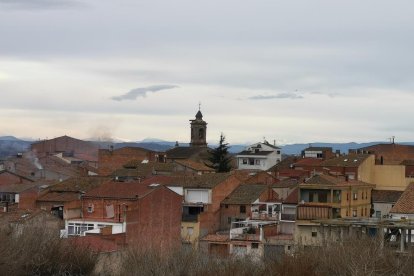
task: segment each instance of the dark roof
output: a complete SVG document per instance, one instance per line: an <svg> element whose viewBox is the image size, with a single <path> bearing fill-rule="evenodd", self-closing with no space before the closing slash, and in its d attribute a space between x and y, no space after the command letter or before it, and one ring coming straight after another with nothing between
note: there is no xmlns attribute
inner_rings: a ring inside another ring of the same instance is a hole
<svg viewBox="0 0 414 276"><path fill-rule="evenodd" d="M357 167L361 165L370 155L371 154L350 154L342 156L341 156L323 161L320 165L320 166L325 167Z"/></svg>
<svg viewBox="0 0 414 276"><path fill-rule="evenodd" d="M174 147L166 152L167 158L170 159L188 159L197 155L202 159L208 157L208 151L211 150L207 147Z"/></svg>
<svg viewBox="0 0 414 276"><path fill-rule="evenodd" d="M204 188L209 189L214 188L214 187L228 179L231 175L231 173L209 173L207 174L187 176L183 176L175 177L171 185L174 186L182 186L186 188Z"/></svg>
<svg viewBox="0 0 414 276"><path fill-rule="evenodd" d="M85 192L90 190L101 185L101 184L110 180L110 178L105 177L91 176L89 177L82 177L70 178L64 181L54 185L51 187L50 191L63 192L81 192L79 191Z"/></svg>
<svg viewBox="0 0 414 276"><path fill-rule="evenodd" d="M402 191L386 190L372 190L372 202L375 203L395 203L401 196L403 192Z"/></svg>
<svg viewBox="0 0 414 276"><path fill-rule="evenodd" d="M411 182L407 187L392 209L391 209L390 213L412 214L414 214L414 182Z"/></svg>
<svg viewBox="0 0 414 276"><path fill-rule="evenodd" d="M244 150L246 151L243 151L237 154L238 155L244 155L255 156L259 155L263 156L268 155L274 152L275 151L261 151L255 152Z"/></svg>
<svg viewBox="0 0 414 276"><path fill-rule="evenodd" d="M203 116L200 110L196 113L196 116L195 114L196 119L202 119L203 117Z"/></svg>
<svg viewBox="0 0 414 276"><path fill-rule="evenodd" d="M243 184L236 188L222 203L225 204L250 204L257 200L263 192L265 192L267 188L267 185L255 184Z"/></svg>

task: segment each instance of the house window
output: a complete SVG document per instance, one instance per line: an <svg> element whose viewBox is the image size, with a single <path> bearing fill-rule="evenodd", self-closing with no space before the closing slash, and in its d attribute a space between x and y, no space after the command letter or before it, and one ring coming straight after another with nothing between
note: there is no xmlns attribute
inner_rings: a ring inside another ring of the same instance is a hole
<svg viewBox="0 0 414 276"><path fill-rule="evenodd" d="M357 217L357 211L355 208L352 212L352 216L355 217Z"/></svg>
<svg viewBox="0 0 414 276"><path fill-rule="evenodd" d="M254 165L254 163L255 159L251 158L249 158L249 165Z"/></svg>
<svg viewBox="0 0 414 276"><path fill-rule="evenodd" d="M89 213L93 213L94 209L94 205L93 204L89 204L87 208L87 212Z"/></svg>
<svg viewBox="0 0 414 276"><path fill-rule="evenodd" d="M376 211L375 214L376 219L377 218L381 218L381 211Z"/></svg>
<svg viewBox="0 0 414 276"><path fill-rule="evenodd" d="M240 213L244 213L242 214L246 213L246 206L244 205L240 205Z"/></svg>
<svg viewBox="0 0 414 276"><path fill-rule="evenodd" d="M355 192L353 194L353 199L356 200L358 199L358 194L359 193Z"/></svg>
<svg viewBox="0 0 414 276"><path fill-rule="evenodd" d="M248 159L246 158L245 157L242 161L242 163L246 165L248 163Z"/></svg>
<svg viewBox="0 0 414 276"><path fill-rule="evenodd" d="M260 165L260 159L255 159L255 163L256 165Z"/></svg>
<svg viewBox="0 0 414 276"><path fill-rule="evenodd" d="M252 243L251 246L252 249L258 249L259 247L259 243Z"/></svg>
<svg viewBox="0 0 414 276"><path fill-rule="evenodd" d="M316 228L312 228L311 236L313 237L317 237L317 229Z"/></svg>
<svg viewBox="0 0 414 276"><path fill-rule="evenodd" d="M225 208L227 209L228 208L228 204L225 204Z"/></svg>
<svg viewBox="0 0 414 276"><path fill-rule="evenodd" d="M277 154L280 154L282 152L279 150L278 149Z"/></svg>

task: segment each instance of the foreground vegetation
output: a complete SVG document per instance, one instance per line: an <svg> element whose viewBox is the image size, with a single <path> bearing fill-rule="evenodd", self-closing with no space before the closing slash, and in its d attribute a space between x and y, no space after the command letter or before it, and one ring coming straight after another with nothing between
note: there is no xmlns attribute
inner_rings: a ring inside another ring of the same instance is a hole
<svg viewBox="0 0 414 276"><path fill-rule="evenodd" d="M373 239L360 239L356 241L335 244L321 248L313 248L309 250L301 250L292 255L288 255L278 258L269 258L262 261L255 261L248 257L238 258L220 258L206 255L193 251L182 251L166 256L131 248L115 254L94 254L87 248L79 247L65 239L59 239L54 231L50 232L41 227L21 227L18 231L4 230L0 231L0 270L2 275L268 275L392 275L412 275L414 268L414 256L412 251L402 254L397 254L395 248L381 248L380 242Z"/></svg>

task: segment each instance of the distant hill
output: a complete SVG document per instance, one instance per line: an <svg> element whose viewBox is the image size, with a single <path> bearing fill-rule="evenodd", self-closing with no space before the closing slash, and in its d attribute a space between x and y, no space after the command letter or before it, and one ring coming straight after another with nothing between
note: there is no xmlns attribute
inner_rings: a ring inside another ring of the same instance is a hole
<svg viewBox="0 0 414 276"><path fill-rule="evenodd" d="M329 143L316 142L312 143L291 144L280 146L284 155L299 155L303 149L310 147L308 146L319 147L332 147L333 151L340 150L341 153L348 153L349 149L355 149L369 146L381 143L388 143L386 142L379 142L357 143L353 142L347 143ZM155 138L147 138L143 140L135 142L117 142L91 141L96 144L102 149L108 149L111 145L116 149L124 147L141 147L150 150L163 152L175 147L176 142L162 140ZM30 148L30 145L33 141L19 139L13 136L0 136L0 158L4 158L15 155L20 152L24 152ZM236 144L234 145L230 144L229 152L233 154L243 151L247 144ZM398 144L410 145L414 145L414 142L402 142ZM211 149L217 147L217 144L210 144L208 145ZM189 143L180 143L179 146L189 146Z"/></svg>
<svg viewBox="0 0 414 276"><path fill-rule="evenodd" d="M17 153L26 151L29 149L30 145L33 142L29 141L24 141L12 136L1 136L0 139L0 158L6 158L10 156L16 155Z"/></svg>

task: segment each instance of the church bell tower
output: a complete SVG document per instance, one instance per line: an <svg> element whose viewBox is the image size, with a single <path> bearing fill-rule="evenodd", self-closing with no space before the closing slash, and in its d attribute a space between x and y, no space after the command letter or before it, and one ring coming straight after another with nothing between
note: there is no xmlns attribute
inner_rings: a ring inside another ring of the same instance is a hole
<svg viewBox="0 0 414 276"><path fill-rule="evenodd" d="M203 120L203 116L199 108L194 120L190 120L191 128L191 139L190 146L193 147L207 147L206 137L207 123Z"/></svg>

